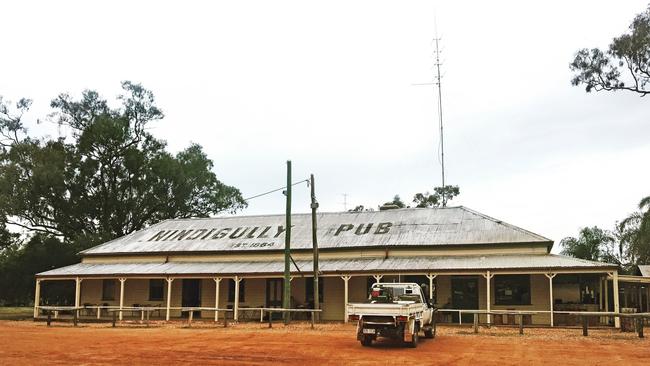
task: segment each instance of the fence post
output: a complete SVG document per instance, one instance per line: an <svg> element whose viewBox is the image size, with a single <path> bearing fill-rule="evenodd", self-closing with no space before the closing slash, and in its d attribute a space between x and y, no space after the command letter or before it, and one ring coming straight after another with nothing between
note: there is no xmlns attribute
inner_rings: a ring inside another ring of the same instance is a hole
<svg viewBox="0 0 650 366"><path fill-rule="evenodd" d="M640 317L638 318L637 319L637 323L638 337L640 338L644 338L644 318Z"/></svg>
<svg viewBox="0 0 650 366"><path fill-rule="evenodd" d="M583 315L582 318L583 336L588 336L588 317Z"/></svg>
<svg viewBox="0 0 650 366"><path fill-rule="evenodd" d="M478 313L474 313L474 332L475 334L478 333Z"/></svg>
<svg viewBox="0 0 650 366"><path fill-rule="evenodd" d="M524 318L523 314L519 314L519 334L522 335L524 334L524 330L523 332L524 327L524 323L523 318Z"/></svg>
<svg viewBox="0 0 650 366"><path fill-rule="evenodd" d="M189 311L188 322L188 327L191 327L191 325L193 317L193 312L195 311L191 310Z"/></svg>
<svg viewBox="0 0 650 366"><path fill-rule="evenodd" d="M51 310L47 310L47 326L51 326Z"/></svg>
<svg viewBox="0 0 650 366"><path fill-rule="evenodd" d="M272 312L270 311L268 311L268 327L271 328L272 328Z"/></svg>
<svg viewBox="0 0 650 366"><path fill-rule="evenodd" d="M118 312L114 311L111 313L113 314L112 319L112 327L116 327L116 321L117 313Z"/></svg>
<svg viewBox="0 0 650 366"><path fill-rule="evenodd" d="M78 321L78 310L75 310L73 313L73 324L76 328Z"/></svg>
<svg viewBox="0 0 650 366"><path fill-rule="evenodd" d="M311 313L311 329L314 329L314 325L315 313L313 310Z"/></svg>

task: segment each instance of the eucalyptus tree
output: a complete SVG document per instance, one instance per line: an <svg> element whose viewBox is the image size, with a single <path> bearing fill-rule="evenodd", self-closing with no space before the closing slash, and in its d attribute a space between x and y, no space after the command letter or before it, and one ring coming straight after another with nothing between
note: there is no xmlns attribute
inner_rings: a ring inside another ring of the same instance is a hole
<svg viewBox="0 0 650 366"><path fill-rule="evenodd" d="M446 203L454 198L460 194L460 190L458 186L447 185L443 187L434 187L434 193L424 192L426 193L416 193L413 199L413 203L415 203L417 208L432 207L438 207L446 205Z"/></svg>
<svg viewBox="0 0 650 366"><path fill-rule="evenodd" d="M604 50L597 48L578 50L569 68L576 73L570 82L575 86L584 85L587 92L596 91L609 91L624 90L636 93L642 96L650 94L650 7L636 16L629 27L629 31L613 39L608 48Z"/></svg>
<svg viewBox="0 0 650 366"><path fill-rule="evenodd" d="M21 117L31 103L26 98L17 104L13 115L6 101L0 104L0 136L3 150L0 156L0 218L3 224L16 226L33 233L42 233L58 237L63 241L81 241L83 246L125 235L167 218L203 217L225 211L234 212L246 206L239 190L220 181L212 170L214 165L199 145L193 144L175 155L167 151L165 142L156 138L149 132L151 125L165 116L156 105L153 93L140 85L126 81L122 83L123 92L118 98L120 106L113 108L97 91L87 90L77 99L67 94L60 94L50 103L54 111L48 118L71 131L69 135L53 139L41 139L28 135Z"/></svg>

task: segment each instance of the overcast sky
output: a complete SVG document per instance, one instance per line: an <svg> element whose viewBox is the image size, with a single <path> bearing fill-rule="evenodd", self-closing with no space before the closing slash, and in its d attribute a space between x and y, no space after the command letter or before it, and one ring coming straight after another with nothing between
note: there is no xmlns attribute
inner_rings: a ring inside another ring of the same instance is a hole
<svg viewBox="0 0 650 366"><path fill-rule="evenodd" d="M88 87L111 99L119 93L121 80L137 81L153 91L167 118L153 125L152 132L176 152L195 142L204 146L221 181L240 188L245 198L285 184L285 160L293 160L294 182L315 173L318 200L322 211L342 211L346 193L348 209L361 204L373 208L398 194L407 202L415 194L440 185L436 99L433 87L412 85L433 81L434 18L442 41L443 97L447 183L459 185L462 193L450 205L463 205L559 241L584 226L598 225L608 229L635 209L639 200L650 193L648 100L629 93L586 94L583 88L571 87L569 64L575 51L584 47L606 47L612 38L625 31L635 15L645 9L648 1L480 1L472 2L390 1L239 1L222 2L44 1L1 1L0 95L12 100L25 96L35 99L27 119L32 133L57 137L55 125L32 123L49 112L49 101L62 91L77 95ZM253 200L243 214L283 213L285 199L280 193ZM295 188L294 212L309 211L308 188L302 185Z"/></svg>

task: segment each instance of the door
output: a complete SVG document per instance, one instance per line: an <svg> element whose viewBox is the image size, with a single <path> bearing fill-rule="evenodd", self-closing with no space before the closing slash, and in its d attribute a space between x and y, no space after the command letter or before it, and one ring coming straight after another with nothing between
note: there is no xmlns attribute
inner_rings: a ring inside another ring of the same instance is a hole
<svg viewBox="0 0 650 366"><path fill-rule="evenodd" d="M281 308L283 304L283 279L267 279L266 284L266 307L271 308ZM282 313L273 313L273 319L282 319Z"/></svg>
<svg viewBox="0 0 650 366"><path fill-rule="evenodd" d="M183 279L182 282L182 307L200 307L201 305L200 287L201 281L200 279ZM193 317L200 317L201 311L194 311ZM185 311L182 315L183 317L187 317L189 313Z"/></svg>
<svg viewBox="0 0 650 366"><path fill-rule="evenodd" d="M474 277L452 277L451 281L452 299L452 308L457 309L472 309L477 310L479 305L478 290L478 278ZM473 322L473 314L463 314L462 321L469 323ZM453 321L457 322L459 321L457 312L453 316Z"/></svg>

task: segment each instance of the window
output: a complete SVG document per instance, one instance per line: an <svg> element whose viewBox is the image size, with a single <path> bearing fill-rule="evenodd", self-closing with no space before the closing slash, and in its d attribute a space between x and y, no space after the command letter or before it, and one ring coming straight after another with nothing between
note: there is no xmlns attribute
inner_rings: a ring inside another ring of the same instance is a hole
<svg viewBox="0 0 650 366"><path fill-rule="evenodd" d="M531 300L530 287L530 275L498 275L494 277L495 289L495 305L530 305Z"/></svg>
<svg viewBox="0 0 650 366"><path fill-rule="evenodd" d="M149 301L162 301L164 297L164 280L160 279L151 279L149 282Z"/></svg>
<svg viewBox="0 0 650 366"><path fill-rule="evenodd" d="M313 278L307 278L305 282L305 298L307 303L313 306L314 283ZM319 292L318 290L319 298L319 303L324 303L324 295L323 297L324 291L323 292L324 284L324 278L319 276Z"/></svg>
<svg viewBox="0 0 650 366"><path fill-rule="evenodd" d="M116 281L111 279L105 279L102 283L102 300L115 300L115 293Z"/></svg>
<svg viewBox="0 0 650 366"><path fill-rule="evenodd" d="M423 298L428 302L435 303L436 293L436 279L433 280L433 287L432 292L433 298L429 300L429 280L426 276L422 275L407 275L402 278L404 278L403 282L416 283L420 285L423 293Z"/></svg>
<svg viewBox="0 0 650 366"><path fill-rule="evenodd" d="M373 285L377 282L375 278L371 276L368 276L366 282L366 294L369 296Z"/></svg>
<svg viewBox="0 0 650 366"><path fill-rule="evenodd" d="M234 302L235 296L235 282L232 278L229 282L228 301L229 302ZM245 302L245 284L246 280L241 280L239 284L239 302Z"/></svg>

